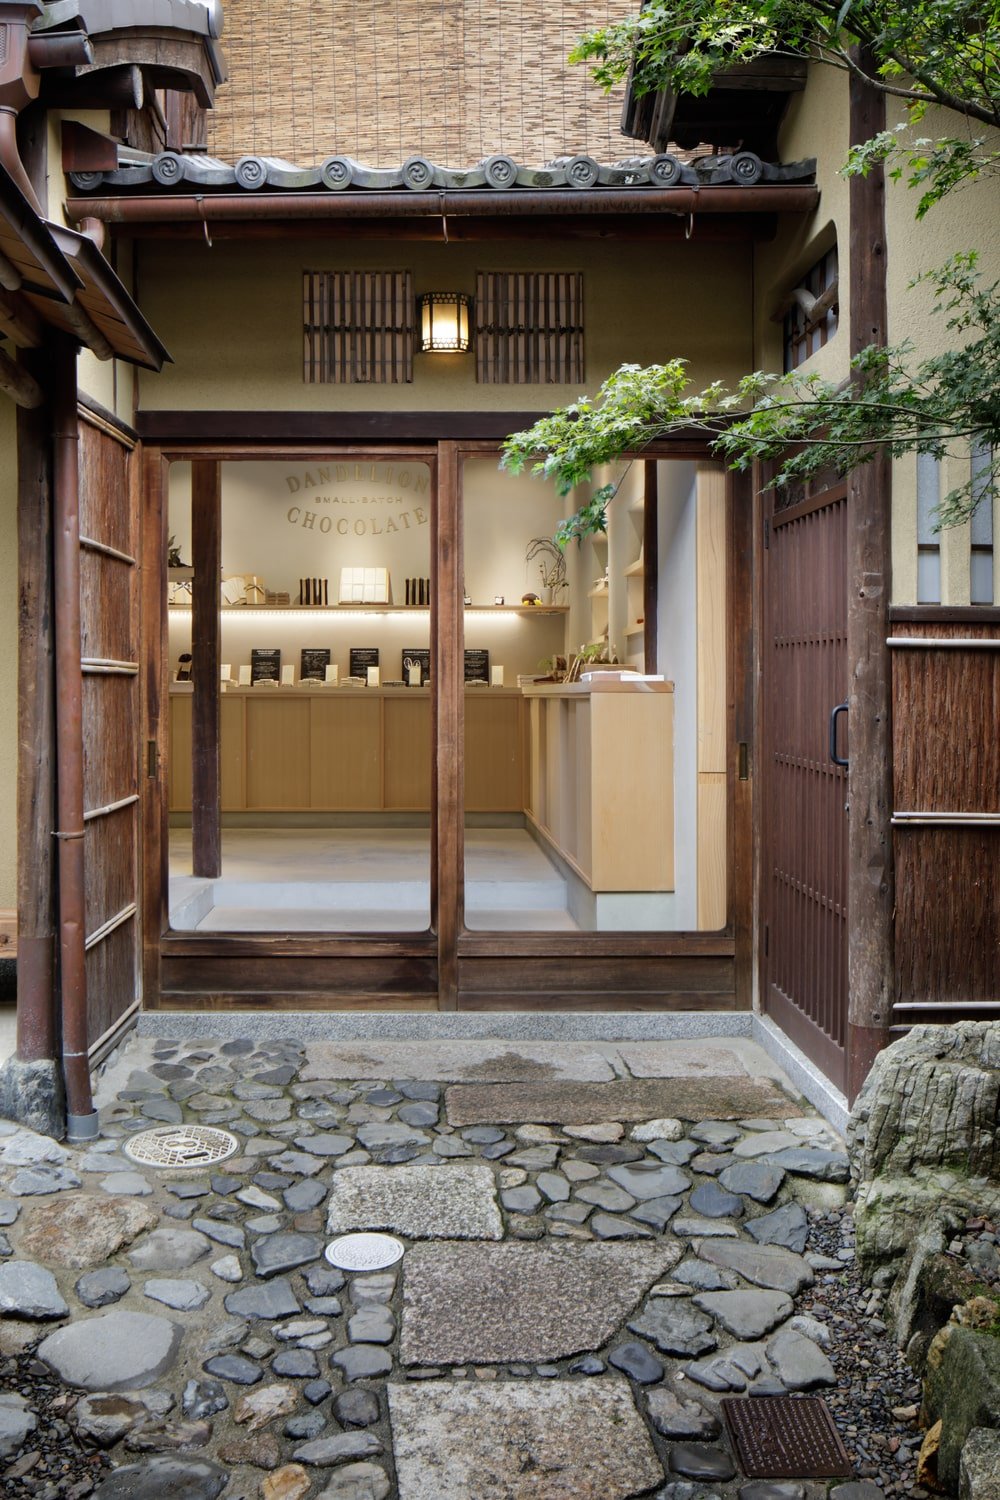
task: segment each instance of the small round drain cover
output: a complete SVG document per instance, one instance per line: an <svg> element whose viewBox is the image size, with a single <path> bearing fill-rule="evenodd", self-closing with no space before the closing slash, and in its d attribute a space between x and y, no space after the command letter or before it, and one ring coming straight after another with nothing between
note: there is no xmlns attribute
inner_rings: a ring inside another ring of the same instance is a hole
<svg viewBox="0 0 1000 1500"><path fill-rule="evenodd" d="M122 1147L125 1155L140 1165L178 1169L204 1167L222 1161L236 1153L239 1144L235 1136L226 1131L212 1127L197 1125L165 1126L164 1127L142 1131L125 1140Z"/></svg>
<svg viewBox="0 0 1000 1500"><path fill-rule="evenodd" d="M398 1239L384 1234L363 1232L343 1236L326 1246L325 1257L334 1266L342 1270L359 1272L383 1269L396 1263L404 1253L404 1246Z"/></svg>

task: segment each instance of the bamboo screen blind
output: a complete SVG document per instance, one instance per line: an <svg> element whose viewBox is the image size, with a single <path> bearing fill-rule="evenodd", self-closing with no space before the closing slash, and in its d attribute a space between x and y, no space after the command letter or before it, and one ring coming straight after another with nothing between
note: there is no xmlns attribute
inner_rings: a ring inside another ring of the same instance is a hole
<svg viewBox="0 0 1000 1500"><path fill-rule="evenodd" d="M305 271L304 276L304 379L307 383L382 384L412 382L415 335L415 305L410 271L350 271L328 272Z"/></svg>
<svg viewBox="0 0 1000 1500"><path fill-rule="evenodd" d="M276 155L307 166L343 153L373 166L397 166L416 151L437 162L462 167L494 152L507 152L520 162L539 165L560 153L588 152L603 161L648 153L647 146L621 136L622 85L606 95L592 82L587 67L567 65L567 55L582 32L619 21L640 9L636 0L383 0L378 6L343 0L226 0L223 44L230 73L207 120L209 154L233 161L245 153Z"/></svg>
<svg viewBox="0 0 1000 1500"><path fill-rule="evenodd" d="M481 272L477 274L475 344L478 383L571 384L584 380L583 277L580 272Z"/></svg>

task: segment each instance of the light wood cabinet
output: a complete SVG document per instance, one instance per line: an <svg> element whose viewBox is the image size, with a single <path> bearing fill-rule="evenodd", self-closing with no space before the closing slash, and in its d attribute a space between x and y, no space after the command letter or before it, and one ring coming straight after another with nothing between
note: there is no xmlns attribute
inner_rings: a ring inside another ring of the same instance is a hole
<svg viewBox="0 0 1000 1500"><path fill-rule="evenodd" d="M222 811L308 812L429 811L432 767L431 697L428 689L319 689L299 688L229 689L220 700ZM516 689L472 689L466 693L465 777L467 809L478 812L521 812L524 805L525 705ZM169 811L186 813L191 807L191 693L182 689L170 691Z"/></svg>
<svg viewBox="0 0 1000 1500"><path fill-rule="evenodd" d="M592 684L538 685L523 689L529 708L529 815L536 827L594 892L662 892L674 889L673 725L673 684L599 679Z"/></svg>

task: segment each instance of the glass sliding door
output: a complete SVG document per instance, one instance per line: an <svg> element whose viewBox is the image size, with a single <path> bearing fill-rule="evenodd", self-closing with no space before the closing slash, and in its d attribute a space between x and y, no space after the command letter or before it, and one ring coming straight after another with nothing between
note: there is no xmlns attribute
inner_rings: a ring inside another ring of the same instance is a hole
<svg viewBox="0 0 1000 1500"><path fill-rule="evenodd" d="M433 466L419 456L333 456L222 462L218 658L211 666L218 683L221 871L215 879L194 874L191 862L192 767L207 747L192 744L192 641L191 572L197 577L199 558L192 553L190 465L171 464L169 526L175 567L168 567L170 900L171 927L179 931L385 934L426 931L430 923L430 830L432 741L430 599Z"/></svg>

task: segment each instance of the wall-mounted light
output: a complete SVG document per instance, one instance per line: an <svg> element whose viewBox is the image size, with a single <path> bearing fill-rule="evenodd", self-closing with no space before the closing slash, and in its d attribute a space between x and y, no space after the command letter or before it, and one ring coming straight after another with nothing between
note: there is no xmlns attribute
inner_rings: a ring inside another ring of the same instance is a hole
<svg viewBox="0 0 1000 1500"><path fill-rule="evenodd" d="M418 352L468 352L471 342L471 298L466 294L455 292L432 292L418 295L417 301L419 320Z"/></svg>

